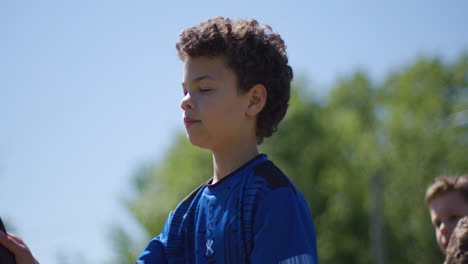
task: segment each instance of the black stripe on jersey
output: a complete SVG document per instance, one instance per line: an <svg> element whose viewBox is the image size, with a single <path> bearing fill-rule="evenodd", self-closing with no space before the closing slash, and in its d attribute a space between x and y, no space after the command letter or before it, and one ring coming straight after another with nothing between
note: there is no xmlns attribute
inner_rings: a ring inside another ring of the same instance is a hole
<svg viewBox="0 0 468 264"><path fill-rule="evenodd" d="M270 161L265 161L254 168L255 176L261 177L265 179L268 183L268 187L271 189L275 189L283 187L292 187L292 184L285 174L277 167Z"/></svg>

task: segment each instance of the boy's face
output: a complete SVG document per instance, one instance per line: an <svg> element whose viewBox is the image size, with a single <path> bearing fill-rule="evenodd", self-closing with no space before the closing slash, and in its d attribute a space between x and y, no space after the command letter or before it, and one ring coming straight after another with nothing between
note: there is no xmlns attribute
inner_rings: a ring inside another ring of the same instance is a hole
<svg viewBox="0 0 468 264"><path fill-rule="evenodd" d="M468 216L468 202L460 192L456 191L451 191L444 193L437 196L429 203L431 218L433 224L435 229L437 241L439 246L444 253L445 254L447 246L449 242L450 237L459 219L464 216Z"/></svg>
<svg viewBox="0 0 468 264"><path fill-rule="evenodd" d="M247 118L245 112L249 104L248 96L244 93L238 91L236 74L226 66L222 57L198 57L186 59L184 67L183 88L184 96L181 103L186 131L188 137L191 144L214 151L238 142L239 138L249 133L245 120Z"/></svg>

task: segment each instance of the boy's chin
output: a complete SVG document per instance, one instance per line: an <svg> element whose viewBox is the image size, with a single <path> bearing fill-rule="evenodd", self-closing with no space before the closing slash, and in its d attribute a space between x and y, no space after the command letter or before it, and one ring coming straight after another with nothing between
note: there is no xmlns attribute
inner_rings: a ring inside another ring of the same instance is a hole
<svg viewBox="0 0 468 264"><path fill-rule="evenodd" d="M205 141L207 140L203 140L197 137L193 136L190 136L187 132L187 137L191 145L204 149L212 149L209 146L208 142Z"/></svg>

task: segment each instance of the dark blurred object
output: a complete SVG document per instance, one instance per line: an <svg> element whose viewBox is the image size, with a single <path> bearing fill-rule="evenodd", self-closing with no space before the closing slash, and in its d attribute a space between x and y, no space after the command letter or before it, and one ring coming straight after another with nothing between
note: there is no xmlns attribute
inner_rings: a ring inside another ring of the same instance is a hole
<svg viewBox="0 0 468 264"><path fill-rule="evenodd" d="M6 248L4 246L0 245L0 264L16 264L15 258L13 254ZM6 231L0 216L0 230L4 232L6 235Z"/></svg>

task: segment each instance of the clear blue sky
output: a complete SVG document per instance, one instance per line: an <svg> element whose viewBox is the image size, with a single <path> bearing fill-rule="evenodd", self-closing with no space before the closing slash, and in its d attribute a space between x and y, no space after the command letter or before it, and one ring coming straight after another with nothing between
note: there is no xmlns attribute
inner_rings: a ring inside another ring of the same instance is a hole
<svg viewBox="0 0 468 264"><path fill-rule="evenodd" d="M77 1L44 0L40 1L0 1L0 215L8 220L28 244L41 263L56 263L57 255L72 255L71 263L81 255L89 263L102 263L112 255L109 236L110 226L115 223L128 225L128 230L139 230L121 204L121 198L132 196L131 179L133 174L143 163L161 158L175 132L183 130L180 111L182 64L177 58L174 45L180 31L207 18L218 15L240 18L256 17L260 22L271 25L286 41L291 64L297 73L305 74L317 90L330 86L335 78L359 68L367 70L376 81L391 70L401 66L422 54L439 55L446 61L451 61L464 50L468 50L468 2L464 0L416 1L401 0L323 1L146 1L85 0Z"/></svg>

